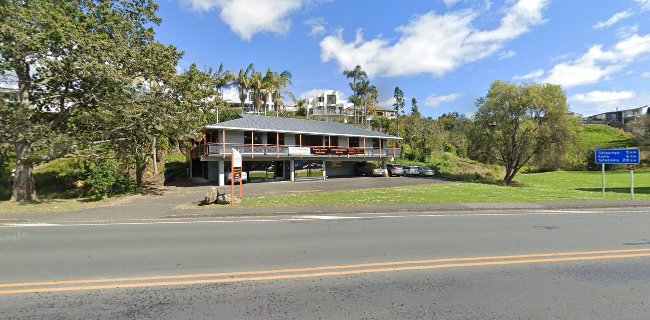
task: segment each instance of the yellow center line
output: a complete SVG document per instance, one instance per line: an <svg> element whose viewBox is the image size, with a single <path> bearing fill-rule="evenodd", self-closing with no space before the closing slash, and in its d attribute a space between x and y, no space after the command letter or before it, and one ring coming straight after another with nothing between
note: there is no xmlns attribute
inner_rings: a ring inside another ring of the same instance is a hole
<svg viewBox="0 0 650 320"><path fill-rule="evenodd" d="M42 282L0 284L0 288L32 287L37 286L46 286L101 283L120 282L130 282L160 280L189 279L197 278L232 277L251 275L260 275L284 273L292 273L334 270L405 265L430 264L435 263L476 261L513 259L536 258L567 256L574 256L606 254L650 252L650 249L627 249L623 250L611 250L597 251L575 252L517 255L490 256L463 258L452 258L425 260L414 260L359 264L301 268L281 269L261 271L252 271L217 273L192 274L182 275L159 276L141 277L132 277L101 279L90 279Z"/></svg>
<svg viewBox="0 0 650 320"><path fill-rule="evenodd" d="M425 270L449 268L475 267L486 266L496 266L561 262L589 261L598 260L625 259L643 257L650 257L650 253L639 253L637 254L582 256L544 259L529 259L498 261L491 261L467 263L441 264L414 266L396 267L354 270L325 272L301 274L277 275L268 276L235 278L182 281L162 282L140 283L116 284L70 287L54 287L23 289L0 291L0 295L6 295L26 293L59 292L82 291L108 289L173 286L225 283L295 279L352 275L378 273Z"/></svg>

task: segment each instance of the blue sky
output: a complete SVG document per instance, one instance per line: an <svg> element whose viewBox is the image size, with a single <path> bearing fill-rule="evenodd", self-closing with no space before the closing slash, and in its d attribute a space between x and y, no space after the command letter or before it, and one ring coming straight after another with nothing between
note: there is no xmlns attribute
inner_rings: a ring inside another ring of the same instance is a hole
<svg viewBox="0 0 650 320"><path fill-rule="evenodd" d="M160 0L160 16L164 19L156 35L161 42L173 44L186 53L180 66L185 69L192 63L205 67L218 67L221 62L229 69L238 70L253 62L259 70L291 70L294 80L290 90L297 96L306 96L312 90L336 89L349 96L348 80L342 76L342 70L360 63L368 72L372 82L379 88L381 105L390 105L395 86L400 86L408 99L417 98L422 114L435 117L447 112L473 113L476 98L485 94L492 80L519 82L534 81L561 84L565 88L572 110L587 115L604 111L646 105L650 99L650 0L428 0L377 1L324 0Z"/></svg>

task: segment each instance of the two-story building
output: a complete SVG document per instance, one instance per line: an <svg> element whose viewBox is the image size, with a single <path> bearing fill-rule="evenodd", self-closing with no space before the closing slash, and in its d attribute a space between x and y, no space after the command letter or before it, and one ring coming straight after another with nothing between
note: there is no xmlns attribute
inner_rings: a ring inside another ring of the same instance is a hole
<svg viewBox="0 0 650 320"><path fill-rule="evenodd" d="M326 90L314 97L308 99L307 110L307 117L311 119L342 122L346 123L353 118L353 113L351 110L351 104L346 101L336 90Z"/></svg>
<svg viewBox="0 0 650 320"><path fill-rule="evenodd" d="M196 148L193 149L190 172L192 177L202 177L209 181L224 185L226 181L225 175L230 169L230 162L233 148L241 153L244 163L258 161L273 162L275 177L295 182L295 160L323 162L323 177L348 176L353 175L355 163L362 161L381 161L385 170L387 162L401 156L401 151L396 142L402 138L378 132L367 130L348 124L332 122L244 114L236 119L203 127L204 140L196 143Z"/></svg>

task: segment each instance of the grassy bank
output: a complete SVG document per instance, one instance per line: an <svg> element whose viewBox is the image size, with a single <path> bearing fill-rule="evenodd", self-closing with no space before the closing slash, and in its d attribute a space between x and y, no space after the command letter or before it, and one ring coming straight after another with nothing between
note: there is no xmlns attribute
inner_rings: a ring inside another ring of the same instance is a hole
<svg viewBox="0 0 650 320"><path fill-rule="evenodd" d="M517 180L524 185L517 187L510 187L477 183L454 183L357 190L353 192L346 191L261 197L245 200L242 206L253 207L314 206L341 206L407 204L443 204L466 203L519 202L600 200L601 198L601 178L599 172L552 172L544 173L520 175ZM608 172L606 177L607 181L607 200L630 200L629 189L630 184L628 172ZM650 200L650 171L640 171L635 174L636 200Z"/></svg>

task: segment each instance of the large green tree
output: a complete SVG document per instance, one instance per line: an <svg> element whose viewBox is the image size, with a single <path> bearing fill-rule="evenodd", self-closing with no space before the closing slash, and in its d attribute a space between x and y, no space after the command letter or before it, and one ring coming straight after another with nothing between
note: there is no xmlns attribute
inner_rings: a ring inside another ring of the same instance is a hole
<svg viewBox="0 0 650 320"><path fill-rule="evenodd" d="M128 105L134 95L135 84L151 79L152 66L163 61L176 61L180 55L173 46L163 46L155 41L153 27L161 21L156 15L158 6L151 0L69 0L65 1L43 0L38 1L0 0L0 73L15 76L18 92L15 101L10 104L10 111L3 114L2 136L10 139L15 151L16 161L12 200L29 201L38 199L32 171L36 164L64 155L74 146L79 147L77 139L86 137L89 133L80 130L93 128L81 121L82 125L77 125L77 119L84 117L86 112L94 112L103 108Z"/></svg>
<svg viewBox="0 0 650 320"><path fill-rule="evenodd" d="M572 134L576 130L575 123L568 114L568 107L565 93L559 85L533 83L527 84L514 84L495 80L491 85L486 96L477 100L477 112L475 116L475 125L471 136L473 147L481 150L483 161L496 160L505 166L505 175L503 181L507 184L511 184L518 171L533 158L542 156L546 153L553 153L554 157L562 158L567 149L562 147L573 142L571 138Z"/></svg>

